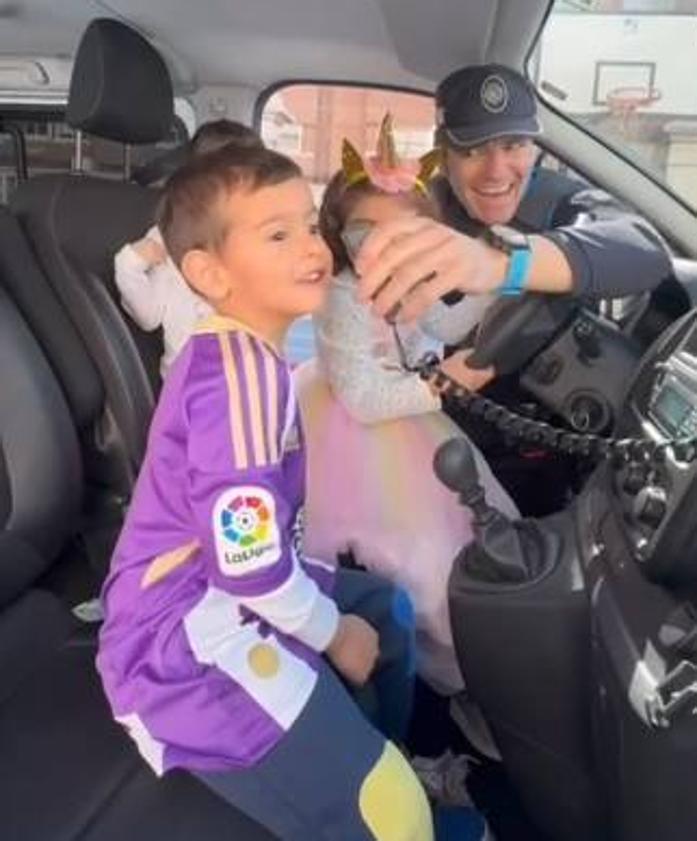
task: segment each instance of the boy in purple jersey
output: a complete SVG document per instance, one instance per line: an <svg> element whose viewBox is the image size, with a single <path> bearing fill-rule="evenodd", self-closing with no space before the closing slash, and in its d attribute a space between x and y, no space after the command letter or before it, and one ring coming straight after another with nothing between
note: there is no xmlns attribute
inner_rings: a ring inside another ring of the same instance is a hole
<svg viewBox="0 0 697 841"><path fill-rule="evenodd" d="M170 370L151 426L148 449L103 594L106 614L97 664L114 714L158 775L176 766L190 770L221 796L283 838L293 841L430 841L433 836L430 808L419 782L391 740L403 739L409 716L413 675L413 614L405 594L368 574L338 570L302 555L305 466L303 435L287 366L278 351L290 322L323 304L332 261L319 233L310 190L295 163L267 149L223 150L186 165L168 182L158 221L168 251L191 287L211 304L216 314L201 324ZM345 688L350 685L375 725L365 718Z"/></svg>

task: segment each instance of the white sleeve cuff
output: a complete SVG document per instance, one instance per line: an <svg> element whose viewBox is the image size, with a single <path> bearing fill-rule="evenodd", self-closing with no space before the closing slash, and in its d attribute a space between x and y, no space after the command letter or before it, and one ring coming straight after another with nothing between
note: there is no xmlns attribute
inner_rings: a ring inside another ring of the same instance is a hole
<svg viewBox="0 0 697 841"><path fill-rule="evenodd" d="M317 585L296 561L290 576L279 588L265 595L245 598L244 604L275 627L301 641L316 651L323 651L331 642L336 632L339 620L339 612L335 602L320 591Z"/></svg>
<svg viewBox="0 0 697 841"><path fill-rule="evenodd" d="M319 652L324 651L331 643L337 631L339 620L339 612L335 602L318 590L318 593L311 612L305 624L295 632L295 636L310 647Z"/></svg>

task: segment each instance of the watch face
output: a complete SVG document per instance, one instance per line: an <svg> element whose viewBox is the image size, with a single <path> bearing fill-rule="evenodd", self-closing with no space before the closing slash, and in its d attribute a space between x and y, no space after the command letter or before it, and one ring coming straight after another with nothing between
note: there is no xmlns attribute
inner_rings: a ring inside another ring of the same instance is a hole
<svg viewBox="0 0 697 841"><path fill-rule="evenodd" d="M489 230L493 236L500 241L502 250L508 251L524 249L529 249L528 239L526 235L510 227L503 225L492 225Z"/></svg>

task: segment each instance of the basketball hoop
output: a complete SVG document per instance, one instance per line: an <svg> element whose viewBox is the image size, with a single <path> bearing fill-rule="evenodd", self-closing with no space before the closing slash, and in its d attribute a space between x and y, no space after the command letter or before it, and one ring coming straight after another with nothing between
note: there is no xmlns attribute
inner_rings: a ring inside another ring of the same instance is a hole
<svg viewBox="0 0 697 841"><path fill-rule="evenodd" d="M639 86L617 87L606 94L606 103L612 115L621 120L623 132L627 133L630 119L635 115L639 108L648 107L660 100L662 95L658 89Z"/></svg>

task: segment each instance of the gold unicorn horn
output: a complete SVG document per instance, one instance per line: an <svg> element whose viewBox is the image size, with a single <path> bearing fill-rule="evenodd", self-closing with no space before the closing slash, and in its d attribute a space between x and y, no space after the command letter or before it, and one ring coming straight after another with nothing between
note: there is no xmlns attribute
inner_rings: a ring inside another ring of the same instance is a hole
<svg viewBox="0 0 697 841"><path fill-rule="evenodd" d="M362 159L360 155L353 145L345 138L342 144L342 169L347 185L351 186L363 180L367 180L368 176Z"/></svg>
<svg viewBox="0 0 697 841"><path fill-rule="evenodd" d="M427 185L440 166L442 160L441 149L435 148L419 158L420 169L416 177L416 184L422 191L426 192Z"/></svg>
<svg viewBox="0 0 697 841"><path fill-rule="evenodd" d="M391 114L387 111L381 123L378 139L375 160L378 165L386 169L394 169L398 167L400 163L396 150L393 129L393 123Z"/></svg>

